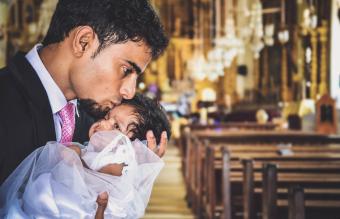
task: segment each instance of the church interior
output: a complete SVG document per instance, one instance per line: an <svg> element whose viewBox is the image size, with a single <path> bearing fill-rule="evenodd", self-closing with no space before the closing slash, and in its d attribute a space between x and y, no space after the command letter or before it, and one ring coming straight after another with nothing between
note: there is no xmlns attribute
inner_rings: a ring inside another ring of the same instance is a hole
<svg viewBox="0 0 340 219"><path fill-rule="evenodd" d="M340 0L150 0L158 14L170 39L168 49L156 60L151 62L138 81L137 90L160 102L171 120L172 134L164 159L166 164L155 184L144 219L211 219L215 218L232 219L237 218L252 219L256 218L271 219L340 219L340 4ZM28 51L38 42L42 40L47 30L57 0L0 0L0 68L4 67L9 59L18 51Z"/></svg>

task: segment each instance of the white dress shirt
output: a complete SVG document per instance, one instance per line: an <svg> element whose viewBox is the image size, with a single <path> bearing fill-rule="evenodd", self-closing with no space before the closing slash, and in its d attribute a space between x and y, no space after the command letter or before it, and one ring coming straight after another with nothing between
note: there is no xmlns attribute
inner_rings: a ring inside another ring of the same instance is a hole
<svg viewBox="0 0 340 219"><path fill-rule="evenodd" d="M67 101L64 95L47 70L39 56L38 52L41 47L42 49L42 44L37 44L27 53L26 58L36 72L42 83L44 87L48 97L50 105L52 110L56 135L56 140L59 142L61 139L61 119L58 113L67 103ZM77 99L69 101L75 105L76 112L78 116L77 105Z"/></svg>

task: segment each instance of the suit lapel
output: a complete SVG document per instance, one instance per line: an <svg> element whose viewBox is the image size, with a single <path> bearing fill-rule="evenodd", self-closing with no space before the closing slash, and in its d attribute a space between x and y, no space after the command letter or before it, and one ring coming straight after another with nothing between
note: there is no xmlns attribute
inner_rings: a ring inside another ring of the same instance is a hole
<svg viewBox="0 0 340 219"><path fill-rule="evenodd" d="M89 116L86 112L79 107L79 103L78 105L78 112L79 116L76 115L76 124L75 131L73 137L73 141L83 143L89 140L89 136L88 135L90 126L93 124L94 120L93 118Z"/></svg>
<svg viewBox="0 0 340 219"><path fill-rule="evenodd" d="M54 122L51 107L48 98L47 94L37 74L33 68L29 63L25 57L23 53L18 53L9 65L10 70L14 73L12 75L26 101L34 122L34 126L36 135L36 141L37 147L46 144L47 141L56 140Z"/></svg>

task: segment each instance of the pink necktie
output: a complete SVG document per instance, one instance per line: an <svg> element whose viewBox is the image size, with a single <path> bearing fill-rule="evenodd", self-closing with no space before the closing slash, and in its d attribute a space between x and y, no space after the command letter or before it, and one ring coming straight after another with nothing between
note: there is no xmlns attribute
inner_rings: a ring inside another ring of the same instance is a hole
<svg viewBox="0 0 340 219"><path fill-rule="evenodd" d="M73 104L69 102L67 105L62 108L58 113L60 117L62 122L61 127L61 138L60 143L65 143L72 142L74 130L75 128L75 109Z"/></svg>

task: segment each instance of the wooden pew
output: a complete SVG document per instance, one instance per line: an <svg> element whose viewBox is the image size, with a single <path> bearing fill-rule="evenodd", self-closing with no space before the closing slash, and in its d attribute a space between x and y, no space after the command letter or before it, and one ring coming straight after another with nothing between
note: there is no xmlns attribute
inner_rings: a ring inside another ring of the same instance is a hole
<svg viewBox="0 0 340 219"><path fill-rule="evenodd" d="M320 134L312 133L285 131L277 131L241 130L243 131L227 130L223 129L218 131L209 129L204 131L191 131L188 128L183 134L184 137L181 141L182 166L185 180L186 179L187 184L190 182L194 172L198 171L194 169L197 168L202 164L194 162L198 157L196 152L200 149L196 149L197 139L208 140L212 143L216 143L220 142L227 143L245 143L250 142L254 144L262 144L262 142L292 143L304 143L308 144L309 142L314 143L333 143L340 142L340 137L328 136Z"/></svg>
<svg viewBox="0 0 340 219"><path fill-rule="evenodd" d="M280 143L303 144L318 144L316 143L323 144L340 143L340 136L336 135L329 135L321 134L313 132L295 131L289 130L266 130L268 131L260 130L227 130L223 129L221 130L202 130L196 131L192 133L201 139L208 139L212 143L269 143Z"/></svg>
<svg viewBox="0 0 340 219"><path fill-rule="evenodd" d="M179 140L179 144L178 144L182 159L182 170L184 174L187 161L186 163L185 159L187 152L188 139L190 139L190 136L197 131L219 131L223 130L224 131L247 130L259 130L263 131L270 130L274 130L279 127L278 126L277 124L272 123L260 124L253 122L230 122L226 123L223 123L211 125L190 124L186 125L181 125L180 130L181 135Z"/></svg>
<svg viewBox="0 0 340 219"><path fill-rule="evenodd" d="M227 179L231 179L231 183L243 183L243 218L255 218L253 211L252 187L254 187L254 182L263 186L262 192L258 189L257 193L264 193L264 203L262 206L267 208L262 209L262 214L267 217L262 218L278 218L275 214L275 206L268 204L277 198L271 196L267 197L268 194L275 195L274 191L276 191L275 186L271 188L268 182L275 182L271 173L261 176L259 165L268 162L279 162L279 167L278 182L285 185L293 184L298 183L311 186L307 190L308 195L319 195L324 192L329 193L335 192L338 196L336 200L307 200L306 202L309 207L315 207L324 208L328 205L335 207L340 207L340 174L339 170L340 164L340 155L333 156L332 153L336 152L333 144L333 152L327 154L305 154L301 156L302 154L280 157L274 157L270 158L267 153L262 156L262 153L257 155L253 152L249 151L247 156L242 152L243 157L253 157L255 163L257 163L254 168L256 169L254 181L252 181L253 167L250 165L254 161L243 161L243 171L239 164L235 167L233 164L233 159L237 158L237 154L229 151L223 153L223 176L228 175L231 177L221 179L224 184ZM214 160L215 171L210 170L208 178L216 178L214 175L217 169L221 168L221 164L216 164L216 159ZM232 192L223 190L223 200L230 200L232 197L225 197ZM231 213L225 202L224 210L228 216ZM279 200L279 206L287 206L287 201ZM281 185L279 194L288 194L288 188L284 192ZM292 168L294 163L302 166L298 168ZM226 162L229 155L229 167L225 168L228 164ZM216 185L216 182L212 182L207 186ZM215 189L210 189L207 196L213 197L209 192ZM212 207L217 209L220 207L216 204ZM216 153L214 147L209 148L215 152L215 159ZM319 188L312 188L313 185L319 186ZM208 219L213 217L208 214ZM225 171L230 173L225 175ZM206 159L212 160L211 157ZM328 154L331 159L328 159Z"/></svg>
<svg viewBox="0 0 340 219"><path fill-rule="evenodd" d="M320 156L316 156L312 154L302 154L304 153L303 150L300 149L300 154L297 154L293 160L300 159L305 159L303 160L309 159L312 157L313 159L313 157L319 160L325 160L324 156L322 153ZM263 158L264 161L268 160L272 155L269 153L267 153ZM329 149L332 153L337 152L339 152L339 148L337 148L337 151L335 150L334 145L330 147L333 149ZM203 178L208 180L208 184L209 184L209 180L213 180L212 179L211 177L204 176ZM333 165L333 169L336 168L338 168L339 164L339 162ZM202 190L200 186L198 186L193 190L196 191L200 191L200 189ZM237 180L241 181L242 179L242 175L240 174L236 177L239 177L239 179ZM296 168L294 166L290 165L288 165L288 168L292 169ZM334 157L330 159L339 159L339 156L334 156ZM220 167L221 169L221 165L216 164L214 165L218 168ZM306 151L315 151L315 148L314 146L313 150L310 149ZM315 164L314 162L314 167L319 165L321 165L317 163ZM300 169L306 168L306 165L301 167ZM325 169L327 167L325 166L321 166L321 168ZM201 196L198 194L202 193L202 191L196 194L197 196ZM209 155L205 155L207 159L209 159ZM295 180L291 178L295 176L294 175L288 180ZM199 171L196 176L197 177L199 178ZM210 161L206 162L209 163L213 163ZM276 153L272 153L275 155L276 157ZM280 158L282 160L286 158ZM242 155L244 152L241 151ZM316 151L320 151L318 150L316 150ZM262 150L261 153L263 153ZM204 191L204 186L203 189Z"/></svg>
<svg viewBox="0 0 340 219"><path fill-rule="evenodd" d="M186 183L190 182L189 191L191 191L191 200L195 203L193 207L197 215L201 214L202 199L197 199L202 193L206 192L202 185L205 182L210 179L201 174L207 170L203 167L204 161L206 157L205 150L206 146L201 142L205 139L209 139L210 142L216 143L221 142L225 143L232 142L240 142L243 144L249 142L255 143L251 146L264 149L262 150L267 152L268 148L264 147L263 142L272 142L287 143L282 146L289 146L291 142L308 144L340 142L340 138L337 136L327 136L319 134L299 132L283 131L280 132L276 131L254 131L250 130L242 131L224 130L220 131L204 130L206 131L195 131L189 135L191 139L197 139L194 144L191 144L191 152L186 154L186 159L191 161L185 163L188 168L187 173L191 173L190 177L186 177ZM326 148L316 148L318 147L304 149L304 147L294 147L298 150L306 150L313 151L317 153ZM272 156L272 154L265 153L268 157ZM296 158L302 159L300 158L304 156L303 154ZM202 175L205 181L202 183ZM275 154L278 152L272 152Z"/></svg>
<svg viewBox="0 0 340 219"><path fill-rule="evenodd" d="M288 202L289 206L288 219L305 219L305 206L304 201L305 203L304 197L304 193L303 188L302 188L298 186L291 186L289 190L289 198L288 196L289 201Z"/></svg>

